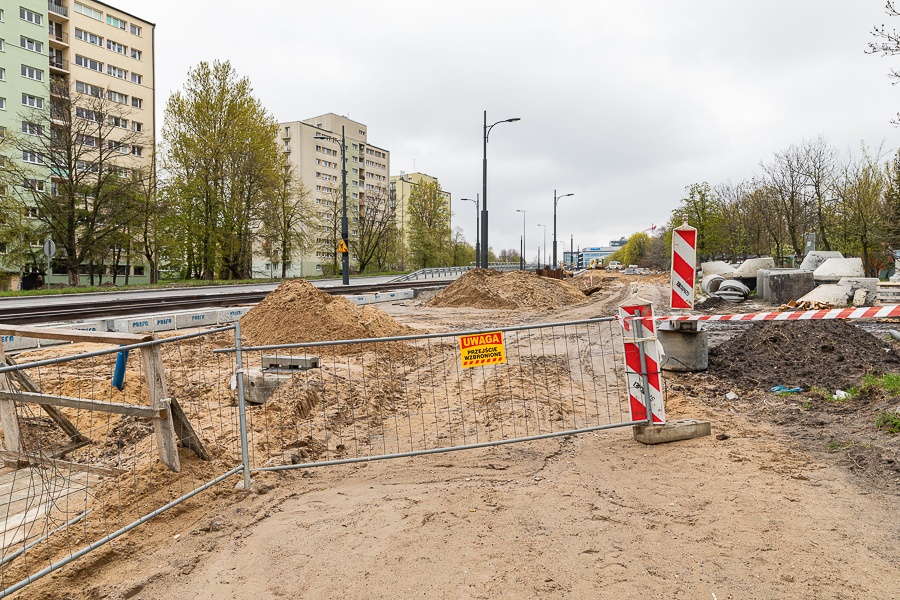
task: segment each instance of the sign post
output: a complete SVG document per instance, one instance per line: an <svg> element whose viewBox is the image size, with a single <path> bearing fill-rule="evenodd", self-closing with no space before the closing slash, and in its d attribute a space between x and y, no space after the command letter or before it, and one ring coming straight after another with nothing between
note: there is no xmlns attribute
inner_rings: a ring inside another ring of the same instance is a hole
<svg viewBox="0 0 900 600"><path fill-rule="evenodd" d="M43 251L47 259L47 274L45 279L45 283L49 289L50 281L50 276L52 273L52 268L51 259L55 256L57 249L56 244L51 239L47 239L43 246Z"/></svg>

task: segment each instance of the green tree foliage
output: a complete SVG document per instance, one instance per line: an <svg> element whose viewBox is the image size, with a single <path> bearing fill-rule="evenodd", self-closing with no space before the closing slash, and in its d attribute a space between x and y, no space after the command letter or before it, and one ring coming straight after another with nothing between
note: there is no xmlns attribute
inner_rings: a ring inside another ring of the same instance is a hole
<svg viewBox="0 0 900 600"><path fill-rule="evenodd" d="M352 235L348 246L358 262L359 272L364 272L373 261L383 263L397 238L397 234L394 203L386 192L368 191L358 210L358 218L356 224L356 236ZM377 260L380 255L382 261Z"/></svg>
<svg viewBox="0 0 900 600"><path fill-rule="evenodd" d="M173 250L179 254L185 267L185 276L208 279L249 278L252 274L253 244L256 240L265 203L278 194L282 184L283 161L275 141L277 122L253 95L249 79L238 76L229 61L203 62L190 71L183 89L172 94L166 104L162 137L164 185L172 208L166 230L176 237Z"/></svg>
<svg viewBox="0 0 900 600"><path fill-rule="evenodd" d="M451 238L450 220L451 214L448 197L442 192L440 184L436 181L414 186L408 200L409 222L409 246L412 259L415 265L420 268L440 266L449 260L448 253Z"/></svg>
<svg viewBox="0 0 900 600"><path fill-rule="evenodd" d="M262 223L263 253L271 264L279 264L281 268L280 277L284 279L295 256L301 255L312 247L311 235L315 230L317 222L309 197L309 192L295 176L291 163L285 162L282 168L276 192L263 207L261 215Z"/></svg>

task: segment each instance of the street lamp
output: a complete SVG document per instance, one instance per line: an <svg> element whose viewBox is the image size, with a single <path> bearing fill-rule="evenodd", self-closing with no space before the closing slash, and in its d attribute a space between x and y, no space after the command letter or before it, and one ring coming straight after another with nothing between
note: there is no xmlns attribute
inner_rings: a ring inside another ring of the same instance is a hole
<svg viewBox="0 0 900 600"><path fill-rule="evenodd" d="M499 123L514 122L521 120L520 118L512 118L496 122L489 126L487 124L487 114L485 109L484 113L483 146L483 182L482 201L481 238L481 256L480 267L488 268L488 221L487 198L487 146L490 130Z"/></svg>
<svg viewBox="0 0 900 600"><path fill-rule="evenodd" d="M516 212L521 212L523 215L523 224L522 247L520 259L520 270L524 270L525 266L525 257L524 259L525 251L525 217L526 209L517 209Z"/></svg>
<svg viewBox="0 0 900 600"><path fill-rule="evenodd" d="M476 231L475 254L475 259L476 268L478 268L480 259L479 250L479 221L480 223L478 205L479 201L477 197L474 199L461 198L462 201L470 201L474 203L476 210Z"/></svg>
<svg viewBox="0 0 900 600"><path fill-rule="evenodd" d="M537 226L543 228L543 239L544 261L546 267L547 260L546 237L546 231L547 225L538 224ZM540 263L540 252L538 258L538 262ZM540 268L540 264L537 266Z"/></svg>
<svg viewBox="0 0 900 600"><path fill-rule="evenodd" d="M554 269L558 265L557 258L557 246L556 227L557 217L556 219L557 204L558 200L562 198L575 195L573 193L565 194L561 196L557 196L556 190L554 190L553 220L553 253L552 251Z"/></svg>
<svg viewBox="0 0 900 600"><path fill-rule="evenodd" d="M341 235L341 242L338 249L342 255L342 281L343 285L349 285L349 256L348 239L349 235L348 228L347 207L346 154L346 144L344 126L342 126L342 135L340 143L341 152L342 176L342 202ZM330 136L326 136L321 134L316 134L313 139L327 140L337 143L336 139Z"/></svg>

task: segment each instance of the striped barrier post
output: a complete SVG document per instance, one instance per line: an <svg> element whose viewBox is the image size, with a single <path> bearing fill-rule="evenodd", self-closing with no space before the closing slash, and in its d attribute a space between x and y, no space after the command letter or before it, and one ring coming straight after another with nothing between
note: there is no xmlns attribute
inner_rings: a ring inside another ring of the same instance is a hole
<svg viewBox="0 0 900 600"><path fill-rule="evenodd" d="M694 295L696 264L697 230L688 224L686 215L682 225L674 229L672 239L671 282L671 295L670 304L673 309L694 309Z"/></svg>
<svg viewBox="0 0 900 600"><path fill-rule="evenodd" d="M651 303L634 295L625 305L620 306L618 315L624 331L625 364L631 419L635 421L647 420L654 424L665 424L665 411L661 388L659 351L656 341L656 326Z"/></svg>

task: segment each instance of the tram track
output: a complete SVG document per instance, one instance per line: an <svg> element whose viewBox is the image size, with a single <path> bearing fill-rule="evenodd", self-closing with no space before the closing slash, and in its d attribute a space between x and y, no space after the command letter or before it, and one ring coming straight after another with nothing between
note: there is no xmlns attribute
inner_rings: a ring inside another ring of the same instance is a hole
<svg viewBox="0 0 900 600"><path fill-rule="evenodd" d="M251 290L237 293L229 292L201 294L188 294L149 298L123 298L73 303L68 305L47 307L33 306L4 307L0 301L0 323L12 325L24 325L60 321L73 321L85 319L188 310L210 307L215 308L254 305L267 296L271 291ZM392 291L400 289L423 289L444 287L453 281L431 281L371 284L318 288L325 292L334 295L354 295Z"/></svg>

